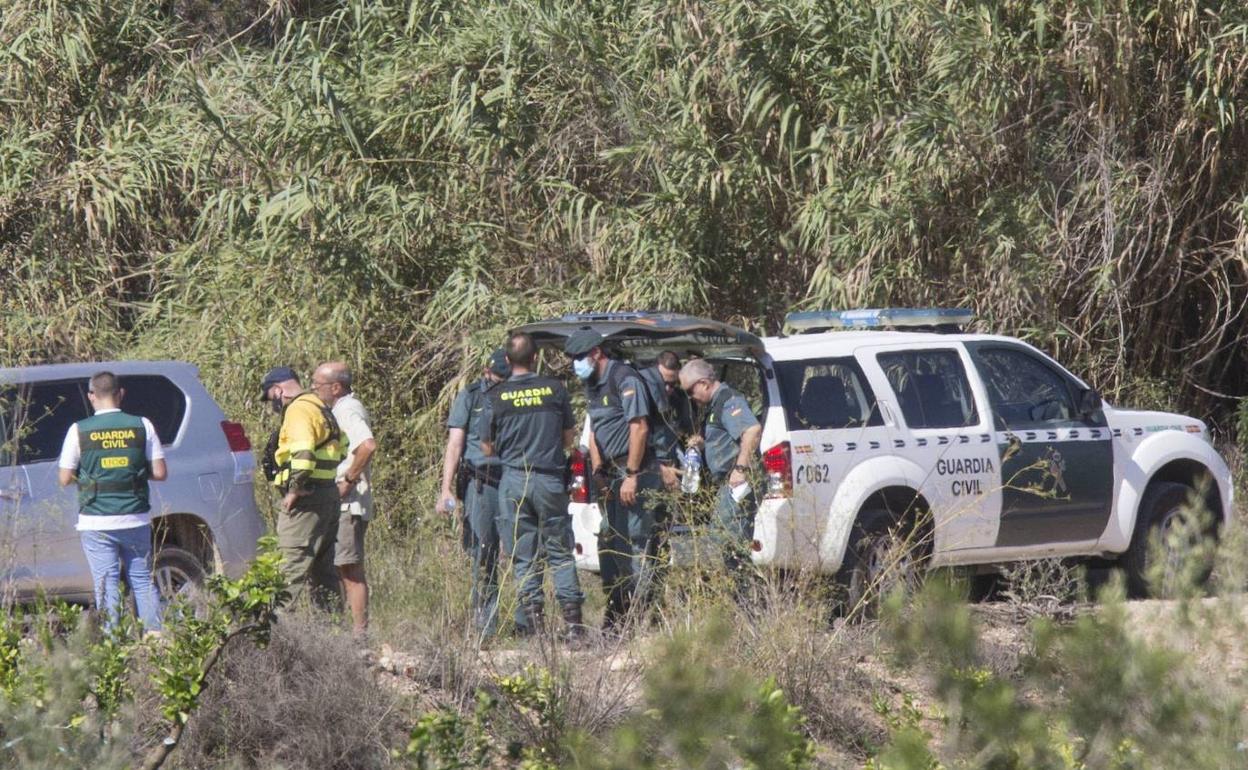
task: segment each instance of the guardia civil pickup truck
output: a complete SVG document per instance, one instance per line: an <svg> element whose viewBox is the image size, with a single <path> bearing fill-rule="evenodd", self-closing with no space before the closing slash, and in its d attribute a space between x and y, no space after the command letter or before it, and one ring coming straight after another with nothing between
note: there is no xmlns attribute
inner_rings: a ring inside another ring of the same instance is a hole
<svg viewBox="0 0 1248 770"><path fill-rule="evenodd" d="M1135 594L1148 593L1152 562L1196 552L1192 541L1212 542L1233 511L1230 475L1201 420L1176 414L1125 409L1106 404L1095 390L1036 348L1010 337L962 332L973 316L962 310L887 309L789 314L784 337L761 337L721 323L667 313L574 314L524 327L541 344L557 347L575 328L595 328L618 356L644 366L663 350L705 357L717 366L722 379L747 395L764 428L760 449L766 487L754 521L751 557L760 566L810 569L838 575L853 595L882 582L899 560L932 566L973 566L986 570L1010 562L1050 557L1084 557L1118 562ZM575 490L572 511L580 566L596 568L597 510L583 490Z"/></svg>

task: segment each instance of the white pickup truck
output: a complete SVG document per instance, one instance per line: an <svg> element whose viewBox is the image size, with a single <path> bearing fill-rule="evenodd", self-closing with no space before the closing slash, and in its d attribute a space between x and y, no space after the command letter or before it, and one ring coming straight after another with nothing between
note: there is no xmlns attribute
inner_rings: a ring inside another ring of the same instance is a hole
<svg viewBox="0 0 1248 770"><path fill-rule="evenodd" d="M840 575L853 594L888 580L883 573L896 563L899 544L908 543L913 562L933 566L978 565L987 570L1009 562L1048 557L1088 557L1119 561L1135 594L1147 594L1151 560L1180 558L1174 537L1164 538L1172 552L1149 548L1150 534L1184 531L1183 546L1216 537L1233 510L1229 469L1212 445L1204 422L1184 415L1117 408L1042 352L1011 337L960 333L971 317L966 311L910 309L795 313L785 319L791 336L761 337L721 323L667 313L572 315L523 327L542 344L557 347L575 328L593 327L620 357L643 365L663 350L705 357L719 367L722 377L749 396L764 428L760 450L768 484L754 521L752 559L760 566L810 569ZM596 568L597 507L580 491L571 506L581 567Z"/></svg>

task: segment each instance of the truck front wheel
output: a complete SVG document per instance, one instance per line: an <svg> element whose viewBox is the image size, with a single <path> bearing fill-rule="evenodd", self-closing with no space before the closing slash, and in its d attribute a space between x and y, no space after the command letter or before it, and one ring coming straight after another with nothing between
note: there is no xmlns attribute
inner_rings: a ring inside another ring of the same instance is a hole
<svg viewBox="0 0 1248 770"><path fill-rule="evenodd" d="M1208 580L1212 571L1217 539L1216 519L1195 489L1185 484L1174 482L1154 482L1149 485L1141 502L1131 543L1121 560L1126 576L1128 590L1131 596L1160 598L1174 595L1186 586L1203 586Z"/></svg>

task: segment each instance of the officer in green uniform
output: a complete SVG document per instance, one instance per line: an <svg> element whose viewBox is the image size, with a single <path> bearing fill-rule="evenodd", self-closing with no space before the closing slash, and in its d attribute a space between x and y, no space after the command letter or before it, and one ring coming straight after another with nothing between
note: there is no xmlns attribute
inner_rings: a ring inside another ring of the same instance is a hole
<svg viewBox="0 0 1248 770"><path fill-rule="evenodd" d="M660 468L660 473L665 487L675 490L680 480L676 469L679 465L678 456L683 450L681 444L683 439L693 433L692 409L687 396L679 386L680 360L673 351L664 351L657 357L654 365L637 371L647 388L652 412L650 442Z"/></svg>
<svg viewBox="0 0 1248 770"><path fill-rule="evenodd" d="M520 333L510 336L505 350L513 372L509 379L491 390L481 428L481 445L486 456L498 455L503 467L499 490L499 532L503 550L510 557L525 623L519 627L522 633L533 633L541 628L544 601L543 588L544 558L553 573L556 598L561 607L570 638L579 639L585 634L582 616L583 595L576 570L565 477L567 464L565 449L575 442L575 424L569 396L561 382L532 372L537 349L530 335Z"/></svg>
<svg viewBox="0 0 1248 770"><path fill-rule="evenodd" d="M692 400L705 408L701 439L705 449L705 463L712 480L720 485L717 496L715 521L716 539L723 550L726 564L732 569L741 566L746 558L757 504L750 478L762 431L744 396L720 381L713 367L706 360L694 359L683 365L680 374L680 383Z"/></svg>
<svg viewBox="0 0 1248 770"><path fill-rule="evenodd" d="M454 400L448 418L448 439L445 453L439 509L449 515L454 510L456 498L461 498L464 506L464 531L473 560L471 602L477 631L485 638L494 635L497 626L499 533L496 520L498 515L498 487L503 469L497 457L485 457L480 446L481 417L485 411L489 390L510 376L511 370L503 350L498 348L490 357L480 379L466 387ZM456 486L460 486L460 494L456 494Z"/></svg>
<svg viewBox="0 0 1248 770"><path fill-rule="evenodd" d="M565 348L577 375L585 384L591 431L590 451L596 474L606 475L608 488L604 495L606 512L599 536L599 553L602 581L608 600L603 625L605 630L615 629L623 622L635 599L645 596L650 586L654 565L648 554L655 528L655 508L662 484L654 451L649 442L651 410L644 383L635 370L621 362L610 359L602 349L603 337L590 329L580 329L569 336Z"/></svg>
<svg viewBox="0 0 1248 770"><path fill-rule="evenodd" d="M92 577L96 608L106 629L115 625L121 611L120 580L123 566L144 630L155 633L161 629L161 600L152 580L152 539L149 482L167 479L167 468L160 439L149 419L120 411L124 390L113 373L104 371L94 374L88 382L88 397L95 414L72 425L66 434L58 464L58 479L62 486L77 483L80 514L76 526Z"/></svg>

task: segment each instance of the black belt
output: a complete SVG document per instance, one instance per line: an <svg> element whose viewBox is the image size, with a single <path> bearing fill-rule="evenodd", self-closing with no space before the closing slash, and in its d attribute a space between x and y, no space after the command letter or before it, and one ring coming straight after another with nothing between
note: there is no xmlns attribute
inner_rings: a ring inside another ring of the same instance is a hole
<svg viewBox="0 0 1248 770"><path fill-rule="evenodd" d="M502 465L495 463L478 466L471 463L465 463L470 477L475 481L487 486L498 487L501 479L502 471Z"/></svg>
<svg viewBox="0 0 1248 770"><path fill-rule="evenodd" d="M565 474L565 469L561 468L556 469L526 466L519 466L507 465L507 469L523 473L534 473L558 477L562 478Z"/></svg>

